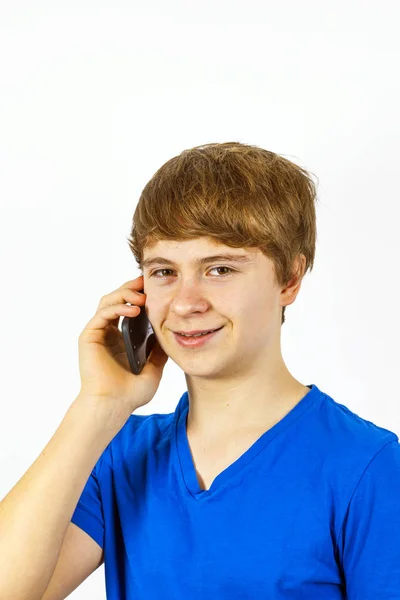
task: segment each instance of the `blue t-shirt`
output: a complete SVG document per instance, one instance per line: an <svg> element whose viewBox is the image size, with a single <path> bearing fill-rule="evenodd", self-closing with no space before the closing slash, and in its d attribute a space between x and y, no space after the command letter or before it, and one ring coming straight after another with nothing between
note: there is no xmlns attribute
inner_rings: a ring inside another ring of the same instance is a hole
<svg viewBox="0 0 400 600"><path fill-rule="evenodd" d="M105 583L108 600L291 600L400 600L400 443L397 435L362 418L324 393L314 384L302 400L234 462L215 478L209 490L200 490L186 433L186 420L188 412L188 391L182 395L174 413L131 416L103 452L91 473L71 520L90 535L104 550Z"/></svg>

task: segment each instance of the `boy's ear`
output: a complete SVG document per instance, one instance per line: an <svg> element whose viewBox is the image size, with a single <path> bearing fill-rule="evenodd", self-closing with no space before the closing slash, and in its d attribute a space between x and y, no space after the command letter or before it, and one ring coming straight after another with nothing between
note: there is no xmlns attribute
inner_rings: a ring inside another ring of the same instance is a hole
<svg viewBox="0 0 400 600"><path fill-rule="evenodd" d="M292 277L285 287L281 292L281 306L286 306L292 304L295 300L300 289L306 266L306 258L303 254L299 254L295 259L293 264L292 271L293 274Z"/></svg>

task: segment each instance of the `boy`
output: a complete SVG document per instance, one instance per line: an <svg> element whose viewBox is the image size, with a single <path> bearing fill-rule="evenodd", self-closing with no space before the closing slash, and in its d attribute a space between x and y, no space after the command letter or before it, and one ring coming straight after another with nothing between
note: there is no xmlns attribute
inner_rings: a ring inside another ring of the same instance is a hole
<svg viewBox="0 0 400 600"><path fill-rule="evenodd" d="M158 340L158 382L167 356L184 370L187 386L172 414L127 415L96 462L71 517L71 523L88 535L105 562L107 599L245 599L400 599L400 444L396 434L366 421L319 389L316 384L306 385L292 377L281 354L280 336L286 307L295 301L305 273L313 268L316 242L315 187L308 173L284 158L257 147L234 143L203 145L183 152L163 165L144 188L135 212L129 243L143 276L125 285L121 298L138 305L126 290L144 290L146 311ZM62 598L51 594L62 577L56 570L43 600ZM103 311L116 300L103 298ZM141 406L155 395L154 379L152 389Z"/></svg>

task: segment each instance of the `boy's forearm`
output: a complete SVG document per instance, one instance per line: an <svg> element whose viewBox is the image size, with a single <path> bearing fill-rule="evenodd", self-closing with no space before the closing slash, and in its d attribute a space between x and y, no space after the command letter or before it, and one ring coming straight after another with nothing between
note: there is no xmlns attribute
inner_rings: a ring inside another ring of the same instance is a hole
<svg viewBox="0 0 400 600"><path fill-rule="evenodd" d="M97 399L78 396L71 405L61 423L41 454L0 503L0 600L40 600L48 586L55 569L65 534L79 499L92 470L105 448L124 424L129 416L110 410L111 403L102 402Z"/></svg>

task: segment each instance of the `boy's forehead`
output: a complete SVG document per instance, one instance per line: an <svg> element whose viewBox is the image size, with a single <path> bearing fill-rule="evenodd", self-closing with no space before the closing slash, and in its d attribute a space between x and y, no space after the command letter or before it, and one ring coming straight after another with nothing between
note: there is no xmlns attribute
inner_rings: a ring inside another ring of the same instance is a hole
<svg viewBox="0 0 400 600"><path fill-rule="evenodd" d="M189 254L203 255L206 251L214 254L219 253L239 254L241 255L246 254L250 258L254 258L260 251L255 248L245 248L228 246L212 238L203 237L190 240L179 241L177 240L158 240L151 245L147 246L143 249L143 254L144 258L153 257L162 253L175 254L176 256Z"/></svg>

